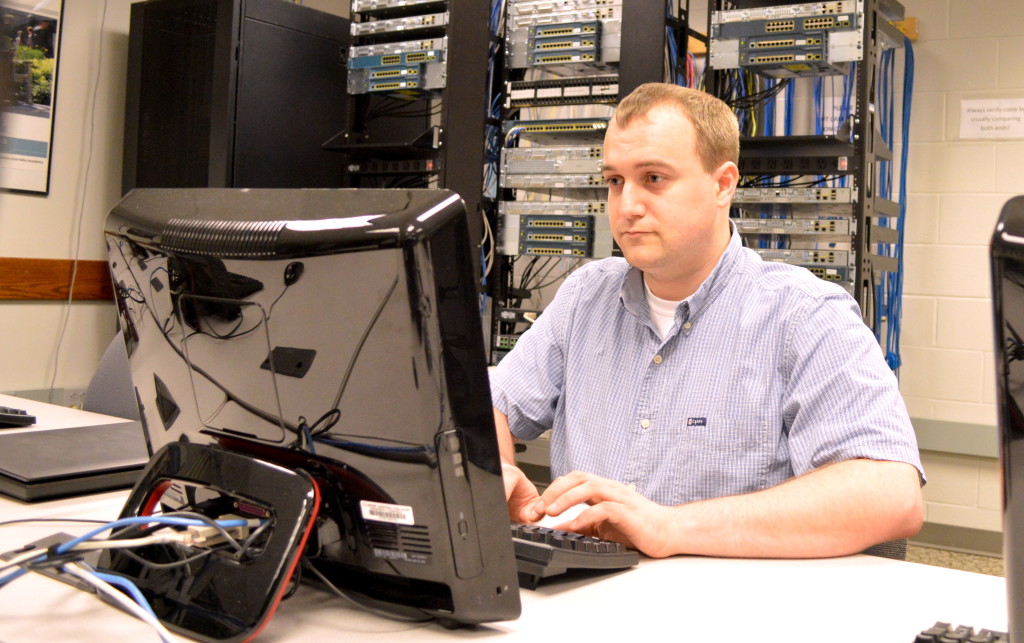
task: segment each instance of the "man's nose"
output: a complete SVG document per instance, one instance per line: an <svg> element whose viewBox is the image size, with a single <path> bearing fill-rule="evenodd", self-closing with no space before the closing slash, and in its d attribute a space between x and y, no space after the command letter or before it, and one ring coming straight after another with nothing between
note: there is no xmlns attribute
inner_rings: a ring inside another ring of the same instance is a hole
<svg viewBox="0 0 1024 643"><path fill-rule="evenodd" d="M642 191L639 186L631 182L625 181L621 191L619 207L620 212L623 216L634 217L640 217L644 215L646 210Z"/></svg>

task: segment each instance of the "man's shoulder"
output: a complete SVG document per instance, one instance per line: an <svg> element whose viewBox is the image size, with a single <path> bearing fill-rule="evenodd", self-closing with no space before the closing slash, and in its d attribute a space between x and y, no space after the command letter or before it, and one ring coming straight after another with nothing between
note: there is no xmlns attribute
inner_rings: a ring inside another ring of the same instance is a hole
<svg viewBox="0 0 1024 643"><path fill-rule="evenodd" d="M758 253L744 247L743 259L740 264L742 278L754 282L758 287L754 289L743 289L756 297L756 292L774 292L787 299L804 299L819 300L836 299L841 301L851 299L850 295L840 284L817 276L804 267L777 261L765 261Z"/></svg>
<svg viewBox="0 0 1024 643"><path fill-rule="evenodd" d="M602 290L608 287L620 288L623 278L629 269L629 265L622 257L609 257L588 262L577 269L570 275L570 279L578 282L580 287L590 291Z"/></svg>

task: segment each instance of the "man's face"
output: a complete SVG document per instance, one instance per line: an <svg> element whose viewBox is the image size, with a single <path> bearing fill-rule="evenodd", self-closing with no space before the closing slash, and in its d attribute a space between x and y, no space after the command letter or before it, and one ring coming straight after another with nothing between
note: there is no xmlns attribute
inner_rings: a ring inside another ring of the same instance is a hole
<svg viewBox="0 0 1024 643"><path fill-rule="evenodd" d="M729 241L728 210L738 173L734 164L724 163L712 173L705 171L696 151L694 129L688 118L671 106L656 106L647 115L621 127L611 120L605 137L603 174L609 185L608 207L613 236L630 264L643 271L648 285L657 296L677 300L688 297L711 271Z"/></svg>

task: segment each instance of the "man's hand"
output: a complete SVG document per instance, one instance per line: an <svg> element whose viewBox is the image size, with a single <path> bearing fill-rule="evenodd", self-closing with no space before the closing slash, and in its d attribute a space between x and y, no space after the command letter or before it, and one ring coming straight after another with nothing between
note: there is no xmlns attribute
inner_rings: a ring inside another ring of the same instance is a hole
<svg viewBox="0 0 1024 643"><path fill-rule="evenodd" d="M590 505L577 516L555 527L621 542L653 557L687 554L734 557L811 558L854 554L880 542L912 536L921 527L923 512L918 471L909 464L858 459L827 465L779 485L752 493L714 498L671 507L654 504L626 485L588 473L574 472L553 481L540 498L520 512L535 521L544 516L557 516L579 503Z"/></svg>
<svg viewBox="0 0 1024 643"><path fill-rule="evenodd" d="M507 463L502 463L502 471L509 516L511 521L532 523L539 519L543 514L539 515L529 509L533 506L540 497L535 486L518 467Z"/></svg>
<svg viewBox="0 0 1024 643"><path fill-rule="evenodd" d="M568 522L558 524L556 528L619 542L638 550L651 557L662 558L677 553L669 548L673 527L673 508L655 504L626 485L588 473L577 471L556 479L524 514L537 516L532 521L539 520L546 515L556 517L577 504L585 503L590 506Z"/></svg>

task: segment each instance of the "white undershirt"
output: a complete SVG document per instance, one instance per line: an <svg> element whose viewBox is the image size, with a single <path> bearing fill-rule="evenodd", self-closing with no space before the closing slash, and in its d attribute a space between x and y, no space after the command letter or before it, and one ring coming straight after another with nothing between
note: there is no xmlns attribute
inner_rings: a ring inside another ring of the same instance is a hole
<svg viewBox="0 0 1024 643"><path fill-rule="evenodd" d="M675 322L676 307L683 301L673 301L662 299L654 295L644 280L644 286L646 295L646 299L650 310L651 318L661 339L665 338Z"/></svg>

